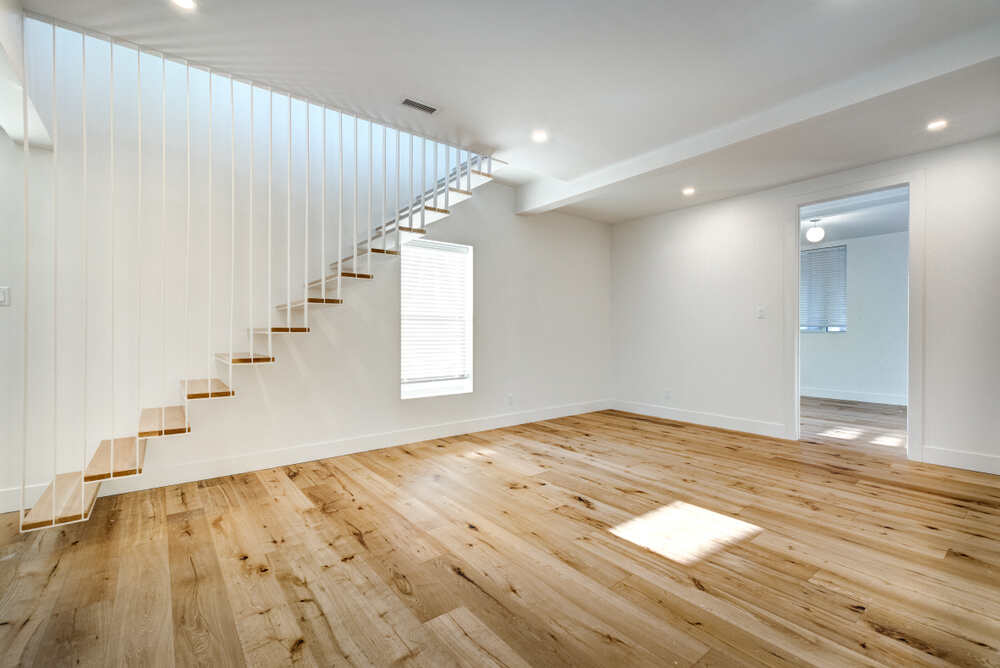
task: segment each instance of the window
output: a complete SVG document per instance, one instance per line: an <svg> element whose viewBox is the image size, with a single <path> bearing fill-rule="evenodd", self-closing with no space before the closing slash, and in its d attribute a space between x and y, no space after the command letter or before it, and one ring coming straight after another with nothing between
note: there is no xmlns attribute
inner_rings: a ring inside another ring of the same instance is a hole
<svg viewBox="0 0 1000 668"><path fill-rule="evenodd" d="M847 332L847 324L846 245L835 246L801 251L800 260L800 332Z"/></svg>
<svg viewBox="0 0 1000 668"><path fill-rule="evenodd" d="M416 239L401 248L401 398L405 399L465 393L473 391L472 370L472 322L473 250L471 246Z"/></svg>

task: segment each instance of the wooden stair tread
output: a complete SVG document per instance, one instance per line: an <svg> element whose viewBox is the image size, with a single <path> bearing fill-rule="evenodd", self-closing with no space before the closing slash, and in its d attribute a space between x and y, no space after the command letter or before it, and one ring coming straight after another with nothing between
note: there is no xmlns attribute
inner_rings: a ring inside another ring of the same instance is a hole
<svg viewBox="0 0 1000 668"><path fill-rule="evenodd" d="M216 353L216 359L224 363L238 365L269 364L276 362L276 357L261 354L246 352L234 352L230 357L230 353Z"/></svg>
<svg viewBox="0 0 1000 668"><path fill-rule="evenodd" d="M397 228L402 232L407 232L417 234L426 234L426 230L422 228L417 228L405 226L402 225Z"/></svg>
<svg viewBox="0 0 1000 668"><path fill-rule="evenodd" d="M344 278L364 279L369 280L374 278L374 275L369 273L360 273L356 272L342 271L339 275ZM322 279L317 279L309 283L308 287L313 288L320 287L324 282L328 283L334 281L339 277L335 272L334 274L329 274Z"/></svg>
<svg viewBox="0 0 1000 668"><path fill-rule="evenodd" d="M201 399L230 397L235 395L235 391L230 388L219 378L203 378L199 379L192 379L185 381L181 381L182 387L186 387L187 395L187 399Z"/></svg>
<svg viewBox="0 0 1000 668"><path fill-rule="evenodd" d="M36 504L25 515L22 530L29 530L73 522L89 517L95 503L101 482L84 483L81 491L81 471L57 474L57 476L44 491ZM55 511L53 514L53 498Z"/></svg>
<svg viewBox="0 0 1000 668"><path fill-rule="evenodd" d="M431 206L433 205L426 205L425 208L428 211L443 214L450 215L450 210L442 208Z"/></svg>
<svg viewBox="0 0 1000 668"><path fill-rule="evenodd" d="M370 252L391 255L400 255L400 252L398 250L386 249L372 248Z"/></svg>
<svg viewBox="0 0 1000 668"><path fill-rule="evenodd" d="M274 326L270 328L255 328L252 333L259 335L266 335L269 333L276 334L299 333L310 333L310 327L292 326L293 327L280 326Z"/></svg>
<svg viewBox="0 0 1000 668"><path fill-rule="evenodd" d="M123 437L114 439L114 466L111 468L111 460L112 448L110 439L102 441L88 464L85 474L85 481L89 482L111 478L135 475L142 473L147 444L147 440L134 437Z"/></svg>
<svg viewBox="0 0 1000 668"><path fill-rule="evenodd" d="M140 418L140 424L138 436L141 438L165 436L190 432L190 427L187 422L186 409L184 405L148 408L142 410Z"/></svg>
<svg viewBox="0 0 1000 668"><path fill-rule="evenodd" d="M298 300L291 303L291 309L302 309L308 301L309 304L332 305L338 305L343 303L343 299L333 298L328 298L324 299L320 297L309 297L308 300ZM279 310L285 310L290 306L286 303L282 303L275 306Z"/></svg>

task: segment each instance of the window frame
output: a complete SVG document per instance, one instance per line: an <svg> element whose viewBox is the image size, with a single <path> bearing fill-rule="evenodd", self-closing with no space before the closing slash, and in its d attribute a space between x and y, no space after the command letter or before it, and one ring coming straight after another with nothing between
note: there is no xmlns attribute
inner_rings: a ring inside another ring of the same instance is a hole
<svg viewBox="0 0 1000 668"><path fill-rule="evenodd" d="M849 307L848 294L848 243L836 243L817 247L799 249L799 334L816 334L820 333L843 334L848 333L848 311ZM801 297L803 286L802 266L801 265L803 256L807 253L813 253L833 250L833 249L843 248L843 284L844 323L840 325L802 325L803 312Z"/></svg>
<svg viewBox="0 0 1000 668"><path fill-rule="evenodd" d="M404 400L459 395L474 392L474 249L473 245L418 239L404 244L401 250L400 291L400 367L399 371L400 399ZM445 247L462 248L453 252L464 257L465 292L464 301L465 337L465 350L466 358L464 362L467 373L459 377L450 376L432 377L409 380L403 379L404 349L406 345L403 324L406 294L405 271L402 264L406 261L407 249L414 250L423 247L441 249Z"/></svg>

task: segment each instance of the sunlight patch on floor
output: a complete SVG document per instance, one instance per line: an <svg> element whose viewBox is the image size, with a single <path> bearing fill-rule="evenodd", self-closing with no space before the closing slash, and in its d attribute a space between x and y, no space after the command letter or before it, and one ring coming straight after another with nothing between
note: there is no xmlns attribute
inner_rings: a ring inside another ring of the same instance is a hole
<svg viewBox="0 0 1000 668"><path fill-rule="evenodd" d="M882 435L869 442L874 445L896 447L903 445L903 438L895 436Z"/></svg>
<svg viewBox="0 0 1000 668"><path fill-rule="evenodd" d="M836 427L820 432L820 436L845 440L855 440L864 433L862 430L854 428L842 427Z"/></svg>
<svg viewBox="0 0 1000 668"><path fill-rule="evenodd" d="M674 501L668 505L649 512L618 525L608 530L614 535L682 564L691 564L712 554L731 544L758 534L762 531L760 527L704 508L679 501Z"/></svg>

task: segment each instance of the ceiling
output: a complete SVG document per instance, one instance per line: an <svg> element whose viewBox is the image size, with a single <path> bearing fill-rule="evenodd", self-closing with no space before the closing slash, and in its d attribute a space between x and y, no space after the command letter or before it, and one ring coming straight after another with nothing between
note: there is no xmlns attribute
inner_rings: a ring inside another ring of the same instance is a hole
<svg viewBox="0 0 1000 668"><path fill-rule="evenodd" d="M805 231L812 226L820 226L825 230L824 244L849 239L908 231L909 221L909 190L907 185L893 188L850 196L807 206L800 207L801 243L803 248L813 245L805 238Z"/></svg>
<svg viewBox="0 0 1000 668"><path fill-rule="evenodd" d="M186 13L165 0L23 0L26 9L278 88L387 124L504 158L515 167L507 174L531 202L518 208L523 214L562 208L599 220L616 221L716 198L968 137L987 127L970 107L955 109L971 119L941 138L924 138L906 127L883 138L884 125L858 114L896 113L901 102L858 109L869 100L1000 55L1000 1L982 0L942 3L938 0L766 0L632 1L611 4L605 0L472 2L386 0L362 3L325 0L198 0L198 10ZM939 104L904 109L919 128L944 106ZM675 184L698 180L699 195L692 201L674 201ZM433 117L399 105L406 96L439 108ZM542 145L529 141L532 128L546 128L552 140ZM856 133L853 149L843 146L836 132ZM873 134L878 151L859 141ZM826 91L826 106L815 104L817 93ZM759 170L759 150L768 164Z"/></svg>
<svg viewBox="0 0 1000 668"><path fill-rule="evenodd" d="M971 67L766 133L587 192L586 199L561 207L564 211L595 220L618 222L752 192L837 171L988 136L1000 132L1000 57ZM940 115L949 119L949 128L936 134L925 131L926 122ZM685 198L680 190L689 184L697 188L695 197Z"/></svg>

